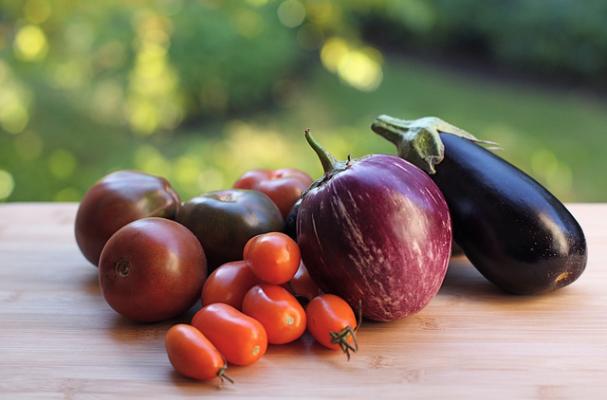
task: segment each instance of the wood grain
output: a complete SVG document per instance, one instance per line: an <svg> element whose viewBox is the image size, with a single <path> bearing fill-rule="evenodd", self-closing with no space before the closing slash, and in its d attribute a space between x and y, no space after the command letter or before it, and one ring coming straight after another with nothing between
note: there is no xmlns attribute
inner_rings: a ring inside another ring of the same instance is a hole
<svg viewBox="0 0 607 400"><path fill-rule="evenodd" d="M485 281L465 259L453 260L440 294L419 314L394 323L365 323L359 334L361 349L348 363L341 354L322 349L307 336L295 344L271 347L266 357L251 367L229 369L237 384L220 387L213 383L200 383L182 378L172 371L163 349L163 336L170 323L143 325L132 324L114 313L105 303L98 289L96 271L80 254L73 238L74 204L8 204L0 207L0 399L88 399L199 396L263 398L463 398L600 399L607 394L607 205L593 204L570 205L585 230L589 245L589 264L583 276L570 287L540 297L517 297L504 294Z"/></svg>

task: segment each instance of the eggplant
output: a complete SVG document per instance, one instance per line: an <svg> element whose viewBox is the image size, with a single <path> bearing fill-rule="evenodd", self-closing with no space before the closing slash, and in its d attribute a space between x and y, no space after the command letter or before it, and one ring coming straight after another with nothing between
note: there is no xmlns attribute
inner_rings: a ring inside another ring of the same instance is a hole
<svg viewBox="0 0 607 400"><path fill-rule="evenodd" d="M450 219L446 202L439 189L425 173L410 163L394 156L384 155L372 155L344 162L337 161L314 141L307 131L306 138L321 160L325 174L304 193L297 215L297 239L304 263L313 279L324 292L336 294L348 301L355 309L360 305L362 313L366 318L379 321L388 321L398 319L421 310L438 291L445 276L450 254L452 238Z"/></svg>
<svg viewBox="0 0 607 400"><path fill-rule="evenodd" d="M372 125L372 130L395 144L401 157L412 162L426 171L441 190L447 201L452 219L454 239L461 246L469 260L487 279L505 291L515 294L528 295L548 292L571 284L583 273L587 260L587 248L584 233L578 222L558 199L533 178L482 146L496 143L479 140L469 133L435 117L428 117L411 121L401 120L387 116L379 116Z"/></svg>
<svg viewBox="0 0 607 400"><path fill-rule="evenodd" d="M297 241L297 230L296 226L297 218L302 199L300 198L294 203L285 220L285 226L283 232L289 236L294 240Z"/></svg>

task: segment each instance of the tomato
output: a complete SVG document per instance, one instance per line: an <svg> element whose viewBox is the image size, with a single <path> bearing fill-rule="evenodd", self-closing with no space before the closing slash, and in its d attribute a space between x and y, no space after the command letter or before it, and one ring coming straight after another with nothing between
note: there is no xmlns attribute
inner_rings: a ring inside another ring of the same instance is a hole
<svg viewBox="0 0 607 400"><path fill-rule="evenodd" d="M230 305L219 303L214 303L204 307L195 314L192 321L192 325L201 331L218 349L230 363L243 366L251 364L257 361L266 353L268 342L266 331L261 323L239 311Z"/></svg>
<svg viewBox="0 0 607 400"><path fill-rule="evenodd" d="M276 205L265 194L255 191L234 189L207 193L191 199L183 204L178 213L177 220L191 230L198 238L206 252L211 270L227 262L242 259L243 248L249 239L259 234L283 229L284 221Z"/></svg>
<svg viewBox="0 0 607 400"><path fill-rule="evenodd" d="M82 200L78 209L75 222L75 235L77 243L83 255L93 264L98 265L100 255L105 244L114 233L123 226L135 220L147 217L161 217L174 219L180 204L180 198L166 179L134 171L117 171L106 176L89 189Z"/></svg>
<svg viewBox="0 0 607 400"><path fill-rule="evenodd" d="M199 297L206 275L206 260L204 252L197 239L188 229L174 221L162 218L145 218L133 222L123 227L114 234L107 243L101 255L99 267L99 279L103 295L110 306L119 313L132 320L146 322L158 321L178 316L189 309Z"/></svg>
<svg viewBox="0 0 607 400"><path fill-rule="evenodd" d="M358 349L356 338L357 323L354 312L348 303L340 297L330 294L323 294L312 299L306 308L307 322L307 327L312 336L321 344L330 349L336 350L340 349L345 352L348 358L350 358L350 351L356 352Z"/></svg>
<svg viewBox="0 0 607 400"><path fill-rule="evenodd" d="M301 260L300 250L296 242L284 233L276 232L272 232L253 237L245 247L243 257L248 262L253 272L262 282L278 285L286 283L293 277L297 270Z"/></svg>
<svg viewBox="0 0 607 400"><path fill-rule="evenodd" d="M295 297L282 287L275 285L265 284L261 284L252 287L246 294L244 298L242 307L244 313L259 321L264 327L268 336L268 342L271 344L283 344L291 342L298 339L304 333L306 326L306 313Z"/></svg>
<svg viewBox="0 0 607 400"><path fill-rule="evenodd" d="M289 282L289 287L295 295L303 297L307 299L307 300L311 300L315 297L321 294L320 289L312 279L303 262L301 262L298 269L293 277Z"/></svg>
<svg viewBox="0 0 607 400"><path fill-rule="evenodd" d="M290 168L284 169L272 170L260 169L248 171L239 178L234 184L234 188L256 190L264 193L270 197L280 210L285 219L296 201L301 197L303 193L312 183L312 178L307 174L301 170Z"/></svg>
<svg viewBox="0 0 607 400"><path fill-rule="evenodd" d="M223 303L228 304L240 310L242 307L242 302L245 295L249 289L258 283L258 279L255 276L246 261L233 261L222 265L214 271L207 279L202 289L201 300L203 306L214 303Z"/></svg>
<svg viewBox="0 0 607 400"><path fill-rule="evenodd" d="M175 370L181 374L187 377L200 380L209 380L218 377L233 382L225 373L227 366L223 357L214 345L197 329L191 325L183 324L178 324L171 327L168 331L165 338L165 345L168 357Z"/></svg>

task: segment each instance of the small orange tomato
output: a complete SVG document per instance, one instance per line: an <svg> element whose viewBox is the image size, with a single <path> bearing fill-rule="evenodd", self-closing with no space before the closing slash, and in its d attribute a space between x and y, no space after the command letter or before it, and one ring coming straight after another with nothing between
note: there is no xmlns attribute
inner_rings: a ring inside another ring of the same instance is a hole
<svg viewBox="0 0 607 400"><path fill-rule="evenodd" d="M276 232L271 232L264 234L258 235L250 239L244 249L244 259L249 262L252 271L262 282L278 285L288 282L294 275L298 268L301 258L299 247L296 242L284 233Z"/></svg>
<svg viewBox="0 0 607 400"><path fill-rule="evenodd" d="M348 303L340 297L330 294L323 294L312 299L306 308L307 322L307 327L312 336L321 344L330 349L336 350L341 349L350 359L350 351L356 352L358 348L356 337L357 322L354 312Z"/></svg>
<svg viewBox="0 0 607 400"><path fill-rule="evenodd" d="M232 382L230 378L225 375L225 371L227 366L223 357L214 345L197 329L191 325L183 324L178 324L171 327L168 331L165 338L165 345L168 357L175 370L181 374L187 377L200 380L209 380L218 377L222 379L225 378Z"/></svg>
<svg viewBox="0 0 607 400"><path fill-rule="evenodd" d="M321 294L320 289L312 279L308 271L302 262L299 267L293 278L289 282L289 286L290 288L296 296L300 296L306 298L307 300L311 300L315 297Z"/></svg>
<svg viewBox="0 0 607 400"><path fill-rule="evenodd" d="M268 343L266 331L261 323L239 311L230 305L219 303L214 303L204 307L195 314L192 321L192 325L201 331L211 341L230 363L243 366L251 364L261 358L266 352Z"/></svg>
<svg viewBox="0 0 607 400"><path fill-rule="evenodd" d="M240 310L242 307L242 301L247 291L252 287L259 282L253 273L246 261L232 261L224 264L215 270L206 280L202 290L201 299L203 306L214 303L223 303L228 304Z"/></svg>
<svg viewBox="0 0 607 400"><path fill-rule="evenodd" d="M243 312L257 320L264 326L268 336L268 342L271 344L283 344L291 342L298 339L304 333L306 326L306 313L295 297L282 287L275 285L265 284L261 284L252 287L246 294L243 301Z"/></svg>

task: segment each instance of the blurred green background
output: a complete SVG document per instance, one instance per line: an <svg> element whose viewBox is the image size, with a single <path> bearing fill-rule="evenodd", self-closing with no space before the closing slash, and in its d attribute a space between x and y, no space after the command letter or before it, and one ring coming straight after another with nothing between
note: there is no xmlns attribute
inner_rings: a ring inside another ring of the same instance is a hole
<svg viewBox="0 0 607 400"><path fill-rule="evenodd" d="M78 201L89 186L111 170L130 168L166 176L185 199L205 191L227 187L245 170L257 167L299 167L318 177L320 164L303 140L303 128L311 128L316 137L339 158L394 150L367 128L376 115L386 113L410 119L433 114L502 145L501 155L525 170L566 201L607 201L604 149L607 144L607 101L604 97L607 79L607 2L600 0L507 1L439 0L362 0L134 1L0 0L0 201Z"/></svg>

